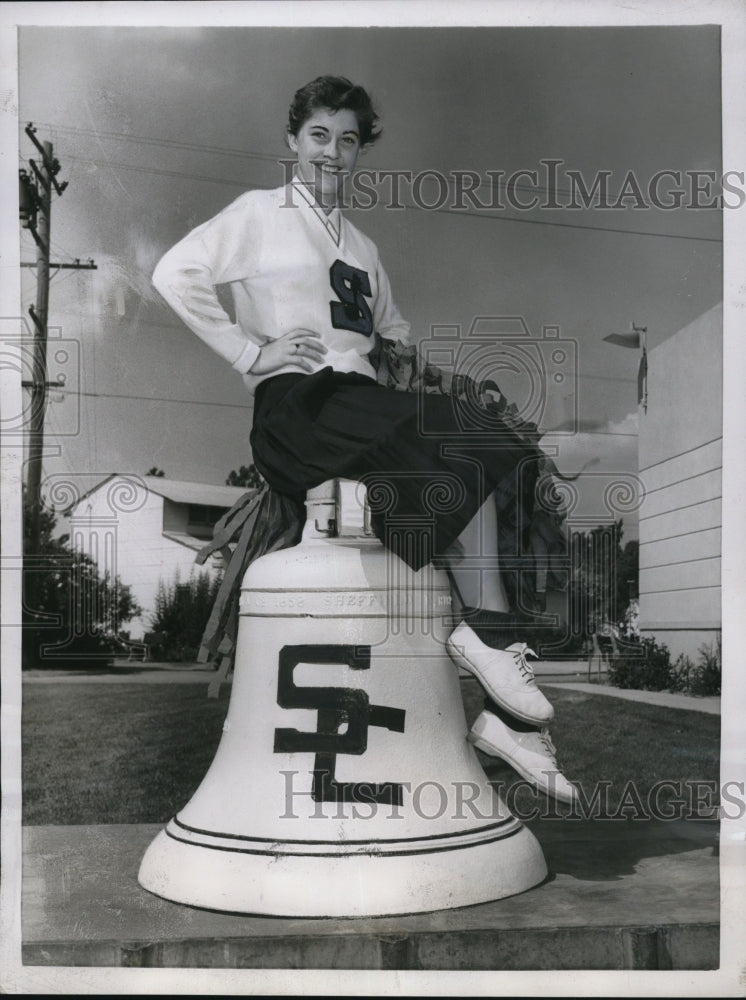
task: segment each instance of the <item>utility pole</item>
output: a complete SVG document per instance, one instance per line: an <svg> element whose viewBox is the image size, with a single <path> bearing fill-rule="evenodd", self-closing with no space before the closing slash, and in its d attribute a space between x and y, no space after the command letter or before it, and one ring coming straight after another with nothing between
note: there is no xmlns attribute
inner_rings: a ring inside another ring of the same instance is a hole
<svg viewBox="0 0 746 1000"><path fill-rule="evenodd" d="M36 304L28 309L34 325L34 346L31 382L24 381L22 385L31 390L31 403L29 429L27 488L30 512L30 535L29 554L38 555L40 546L41 484L45 413L49 386L62 387L59 383L48 383L47 378L47 348L50 266L80 269L95 269L96 265L91 261L87 264L76 263L50 265L50 242L52 191L61 196L68 183L59 184L56 179L61 164L54 158L52 142L39 143L34 125L30 122L24 130L41 155L41 161L29 160L34 175L20 169L20 216L23 227L29 229L37 245L37 253L35 265L25 263L21 266L35 266L37 281ZM29 581L32 588L34 573Z"/></svg>

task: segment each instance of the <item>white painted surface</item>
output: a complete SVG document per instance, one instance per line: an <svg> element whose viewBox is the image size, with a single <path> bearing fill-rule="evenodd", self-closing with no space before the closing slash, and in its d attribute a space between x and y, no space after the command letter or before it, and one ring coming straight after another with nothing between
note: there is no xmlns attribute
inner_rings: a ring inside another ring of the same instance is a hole
<svg viewBox="0 0 746 1000"><path fill-rule="evenodd" d="M358 916L416 912L472 904L517 893L540 882L547 874L542 852L534 837L514 818L488 781L469 742L456 668L444 650L450 593L446 575L430 568L414 574L375 540L305 539L301 545L265 556L251 565L244 579L234 682L223 735L214 760L198 791L147 851L140 872L141 885L160 896L193 905L251 913L305 916ZM314 772L331 765L319 755L332 747L334 782L355 784L368 801L326 800ZM382 790L396 789L389 801Z"/></svg>
<svg viewBox="0 0 746 1000"><path fill-rule="evenodd" d="M648 353L648 411L640 413L639 465L647 494L639 511L640 561L640 630L666 643L674 654L684 653L696 658L704 637L713 640L720 625L722 481L722 306L716 306Z"/></svg>

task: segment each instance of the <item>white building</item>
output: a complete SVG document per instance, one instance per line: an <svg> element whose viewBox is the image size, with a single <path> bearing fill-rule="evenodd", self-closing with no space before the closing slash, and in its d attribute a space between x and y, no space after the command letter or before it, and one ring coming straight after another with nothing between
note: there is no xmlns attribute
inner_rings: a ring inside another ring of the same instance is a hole
<svg viewBox="0 0 746 1000"><path fill-rule="evenodd" d="M648 353L647 410L640 409L639 444L639 472L646 491L639 518L640 562L640 624L642 635L651 635L668 646L674 656L684 652L696 661L700 646L713 643L721 626L722 380L722 304L716 305Z"/></svg>
<svg viewBox="0 0 746 1000"><path fill-rule="evenodd" d="M82 496L68 511L71 547L88 555L96 562L101 572L107 572L131 587L134 597L143 609L143 615L123 625L134 639L139 639L150 629L149 616L154 611L159 582L171 583L178 569L182 582L188 580L192 572L207 571L214 575L222 565L220 556L211 557L202 567L195 564L196 553L212 536L212 526L247 490L243 487L217 486L199 483L177 481L159 477L121 475L114 473Z"/></svg>

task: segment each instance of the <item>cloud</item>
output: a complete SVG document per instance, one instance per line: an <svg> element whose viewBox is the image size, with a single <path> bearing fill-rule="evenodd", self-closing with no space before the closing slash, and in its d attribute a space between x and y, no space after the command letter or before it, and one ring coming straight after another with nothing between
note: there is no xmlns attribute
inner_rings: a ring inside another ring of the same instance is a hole
<svg viewBox="0 0 746 1000"><path fill-rule="evenodd" d="M638 412L632 411L619 420L611 420L570 436L548 434L541 441L547 451L553 446L557 448L555 459L558 469L565 474L580 474L574 485L579 498L571 516L580 519L575 527L586 531L588 521L599 524L623 518L626 536L636 535L638 485Z"/></svg>
<svg viewBox="0 0 746 1000"><path fill-rule="evenodd" d="M558 466L566 471L580 471L587 463L594 461L595 465L608 469L613 466L617 466L619 471L637 472L637 454L638 412L634 411L629 413L621 420L598 423L580 421L581 428L576 434L567 434L547 433L541 441L545 447L550 446L558 448Z"/></svg>
<svg viewBox="0 0 746 1000"><path fill-rule="evenodd" d="M608 422L605 428L605 432L609 434L630 434L637 435L639 431L639 410L634 410L626 415L621 421L615 422Z"/></svg>
<svg viewBox="0 0 746 1000"><path fill-rule="evenodd" d="M592 431L582 431L570 436L546 435L542 442L545 447L551 445L558 447L557 465L565 473L579 473L585 469L584 475L638 473L638 417L635 411L618 421L608 421Z"/></svg>
<svg viewBox="0 0 746 1000"><path fill-rule="evenodd" d="M95 314L100 317L116 318L120 319L126 317L133 307L133 298L137 299L138 307L144 302L158 302L159 297L152 285L150 277L160 253L156 246L147 244L140 240L132 246L126 254L118 255L98 254L96 260L98 269L92 291Z"/></svg>

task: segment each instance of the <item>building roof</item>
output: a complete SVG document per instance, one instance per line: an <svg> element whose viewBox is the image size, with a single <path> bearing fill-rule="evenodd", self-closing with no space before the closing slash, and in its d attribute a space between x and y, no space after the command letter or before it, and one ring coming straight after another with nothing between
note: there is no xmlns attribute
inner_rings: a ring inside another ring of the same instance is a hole
<svg viewBox="0 0 746 1000"><path fill-rule="evenodd" d="M247 487L221 486L203 483L176 480L153 476L118 473L112 473L86 492L67 508L63 513L68 514L86 498L117 478L127 481L137 488L143 488L157 495L178 503L229 508L233 506L239 498L247 492Z"/></svg>
<svg viewBox="0 0 746 1000"><path fill-rule="evenodd" d="M166 531L162 531L163 537L183 545L196 551L201 550L205 545L209 544L210 539L199 539L182 532Z"/></svg>
<svg viewBox="0 0 746 1000"><path fill-rule="evenodd" d="M175 502L199 505L223 507L227 508L232 507L239 498L247 492L247 487L221 486L209 484L173 480L162 477L143 476L142 479L149 491Z"/></svg>

